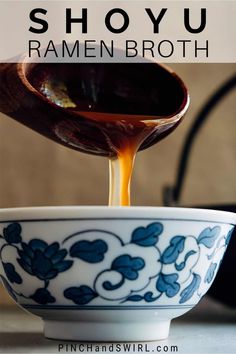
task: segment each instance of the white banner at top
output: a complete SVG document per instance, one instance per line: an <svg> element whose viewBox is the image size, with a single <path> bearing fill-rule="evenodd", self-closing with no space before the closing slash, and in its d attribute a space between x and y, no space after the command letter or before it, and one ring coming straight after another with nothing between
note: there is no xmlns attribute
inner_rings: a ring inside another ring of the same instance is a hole
<svg viewBox="0 0 236 354"><path fill-rule="evenodd" d="M231 63L236 62L236 1L144 1L140 0L124 1L89 0L83 1L66 1L60 0L42 1L0 0L0 62L14 62L27 59L33 62L129 62L138 62L149 59L161 62L184 63Z"/></svg>

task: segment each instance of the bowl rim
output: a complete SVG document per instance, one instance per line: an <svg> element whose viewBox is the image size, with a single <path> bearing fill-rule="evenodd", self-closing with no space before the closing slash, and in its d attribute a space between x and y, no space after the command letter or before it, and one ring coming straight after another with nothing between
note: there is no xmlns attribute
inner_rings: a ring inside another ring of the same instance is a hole
<svg viewBox="0 0 236 354"><path fill-rule="evenodd" d="M2 223L11 220L11 221L38 220L51 220L94 219L138 219L142 220L146 219L155 219L197 221L203 221L236 225L236 213L232 212L219 210L198 208L178 207L143 206L119 207L121 206L77 206L73 205L71 206L43 206L4 208L0 208L0 220Z"/></svg>

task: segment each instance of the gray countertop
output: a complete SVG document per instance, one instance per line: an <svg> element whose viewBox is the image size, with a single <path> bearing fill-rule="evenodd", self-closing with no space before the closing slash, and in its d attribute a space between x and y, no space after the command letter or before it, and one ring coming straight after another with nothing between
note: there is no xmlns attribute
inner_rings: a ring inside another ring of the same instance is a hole
<svg viewBox="0 0 236 354"><path fill-rule="evenodd" d="M190 353L203 354L225 354L236 354L236 311L225 307L205 298L200 304L187 314L179 318L172 321L169 338L158 342L136 343L134 347L132 344L128 353L149 352L171 353L176 352L180 354ZM114 353L118 352L123 353L125 349L114 344L98 344L94 343L91 349L91 343L83 343L49 340L44 338L42 332L43 327L41 319L27 313L16 307L2 307L0 309L0 353L69 353L73 352L80 353L99 353L109 352Z"/></svg>

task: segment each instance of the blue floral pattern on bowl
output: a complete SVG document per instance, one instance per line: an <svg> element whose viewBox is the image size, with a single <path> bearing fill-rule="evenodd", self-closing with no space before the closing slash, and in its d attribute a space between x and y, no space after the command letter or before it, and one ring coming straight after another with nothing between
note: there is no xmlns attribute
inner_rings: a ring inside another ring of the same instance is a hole
<svg viewBox="0 0 236 354"><path fill-rule="evenodd" d="M200 299L213 280L218 268L219 260L217 254L224 251L229 241L233 228L229 224L230 230L223 233L220 225L205 227L196 235L175 235L168 236L168 240L164 248L159 246L161 237L165 237L165 222L155 221L139 226L131 231L129 240L125 243L120 235L105 229L85 229L66 236L61 242L46 242L38 237L23 242L24 227L22 222L12 222L5 226L0 237L1 243L0 254L3 271L1 277L4 284L9 293L14 299L24 303L46 305L62 303L53 287L53 281L65 274L70 284L70 272L78 272L76 283L66 286L62 291L63 302L82 306L104 303L108 303L123 306L127 304L140 304L159 303L161 299L165 302L165 298L176 298L176 304L181 305L189 302L194 297ZM37 285L31 293L24 294L18 291L16 287L27 281L27 275L37 280ZM4 252L5 248L14 250L17 256L15 265L4 260ZM203 252L206 268L203 276L198 267L198 260ZM89 274L84 274L83 264L89 265Z"/></svg>

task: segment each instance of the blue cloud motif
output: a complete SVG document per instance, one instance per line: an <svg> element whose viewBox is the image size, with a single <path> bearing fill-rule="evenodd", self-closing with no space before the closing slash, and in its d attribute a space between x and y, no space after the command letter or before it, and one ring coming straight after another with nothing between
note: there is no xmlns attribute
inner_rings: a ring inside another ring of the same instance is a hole
<svg viewBox="0 0 236 354"><path fill-rule="evenodd" d="M67 250L63 249L59 249L59 243L55 242L49 245L44 241L37 239L33 239L28 244L22 243L22 250L17 250L20 257L16 260L26 272L40 279L46 281L50 280L56 277L58 273L63 272L69 269L72 265L74 261L68 260L64 260L67 254Z"/></svg>
<svg viewBox="0 0 236 354"><path fill-rule="evenodd" d="M160 252L157 247L145 247L145 253L143 247L132 243L124 244L115 244L114 239L115 237L110 235L111 248L109 244L109 250L103 263L100 264L100 271L94 280L94 282L90 284L94 290L98 293L101 298L111 300L123 300L134 293L143 289L150 283L150 279L157 276L160 272L162 265L160 261ZM114 243L117 247L112 246Z"/></svg>
<svg viewBox="0 0 236 354"><path fill-rule="evenodd" d="M162 254L161 261L163 261L162 273L167 274L171 274L178 273L179 278L177 283L182 284L191 276L192 270L198 261L200 253L200 248L194 236L174 236L170 240L168 246L164 249Z"/></svg>
<svg viewBox="0 0 236 354"><path fill-rule="evenodd" d="M20 275L16 272L14 265L13 265L10 263L6 263L2 262L3 266L6 276L11 283L21 284L22 283L22 279Z"/></svg>
<svg viewBox="0 0 236 354"><path fill-rule="evenodd" d="M50 293L46 288L40 288L39 290L38 288L34 294L30 296L31 299L40 304L43 305L50 303L54 303L56 300Z"/></svg>
<svg viewBox="0 0 236 354"><path fill-rule="evenodd" d="M182 271L185 267L187 261L189 257L190 257L195 254L196 254L196 251L192 250L188 252L187 252L185 256L183 261L179 264L175 264L175 267L177 271Z"/></svg>
<svg viewBox="0 0 236 354"><path fill-rule="evenodd" d="M198 244L202 244L208 248L212 248L213 247L216 240L220 234L221 228L220 226L216 226L212 228L209 227L203 230L198 237Z"/></svg>
<svg viewBox="0 0 236 354"><path fill-rule="evenodd" d="M72 300L75 304L82 305L84 305L90 302L99 295L89 287L84 285L81 286L77 287L71 287L65 290L64 292L64 296L68 299Z"/></svg>
<svg viewBox="0 0 236 354"><path fill-rule="evenodd" d="M144 268L145 264L144 260L140 257L131 257L130 255L126 254L118 257L114 260L112 264L111 269L115 270L122 274L125 278L130 280L134 280L138 278L138 271Z"/></svg>
<svg viewBox="0 0 236 354"><path fill-rule="evenodd" d="M183 236L176 236L171 239L170 244L164 252L162 256L161 257L161 262L164 264L170 264L176 262L177 259L180 253L184 251L185 237Z"/></svg>
<svg viewBox="0 0 236 354"><path fill-rule="evenodd" d="M199 274L193 273L193 277L192 281L180 294L180 298L179 303L181 304L187 302L194 294L198 289L200 285L201 281L201 278Z"/></svg>
<svg viewBox="0 0 236 354"><path fill-rule="evenodd" d="M70 249L70 256L73 257L78 258L90 263L96 263L101 262L104 258L105 253L107 252L108 248L107 243L102 240L89 241L83 240L84 241L79 241L72 245Z"/></svg>
<svg viewBox="0 0 236 354"><path fill-rule="evenodd" d="M180 284L177 282L178 278L178 274L177 273L169 274L165 274L161 273L158 278L156 285L157 290L162 293L165 293L167 297L174 297L178 292L180 288Z"/></svg>
<svg viewBox="0 0 236 354"><path fill-rule="evenodd" d="M134 230L132 234L131 241L131 242L144 247L148 247L156 245L158 241L159 236L163 231L163 226L160 222L155 222L150 224L146 227L139 227Z"/></svg>
<svg viewBox="0 0 236 354"><path fill-rule="evenodd" d="M209 267L205 276L204 281L206 283L210 284L214 277L217 266L217 263L214 263L212 262Z"/></svg>
<svg viewBox="0 0 236 354"><path fill-rule="evenodd" d="M11 224L7 226L7 227L3 229L3 235L5 239L8 244L17 244L21 242L22 240L21 233L22 229L20 224L18 223L11 223Z"/></svg>
<svg viewBox="0 0 236 354"><path fill-rule="evenodd" d="M132 281L137 279L138 277L138 272L145 267L145 263L143 259L140 257L132 257L129 255L125 254L118 257L114 260L112 264L111 269L116 271L120 273L122 275L122 279L117 284L113 284L109 281L105 281L103 284L104 289L112 291L113 290L117 289L122 286L125 280L125 279L132 280Z"/></svg>

